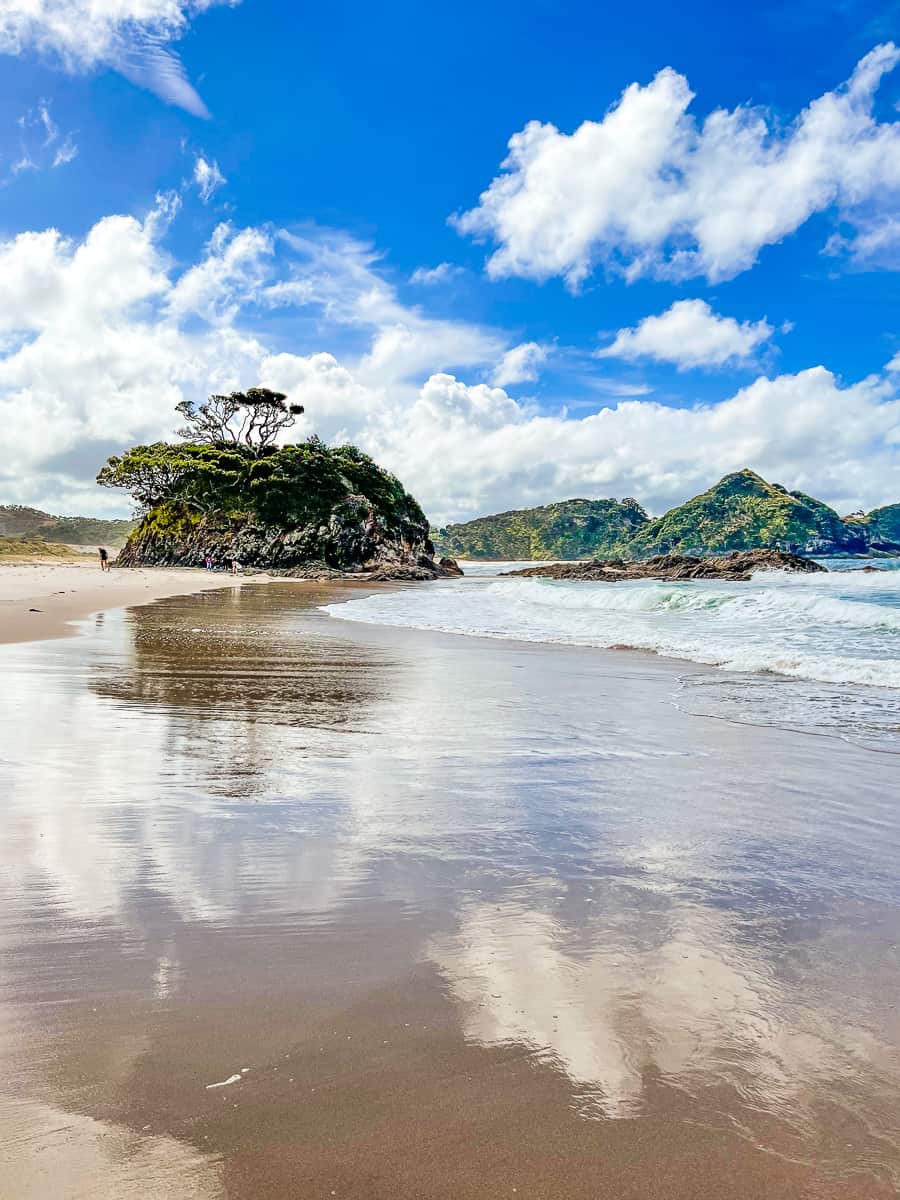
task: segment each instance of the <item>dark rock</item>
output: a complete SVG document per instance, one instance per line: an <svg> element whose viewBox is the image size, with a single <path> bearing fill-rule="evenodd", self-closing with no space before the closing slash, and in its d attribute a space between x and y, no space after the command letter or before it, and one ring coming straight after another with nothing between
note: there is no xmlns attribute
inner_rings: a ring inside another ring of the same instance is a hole
<svg viewBox="0 0 900 1200"><path fill-rule="evenodd" d="M388 525L375 512L365 497L350 495L336 505L326 520L285 530L263 524L252 518L232 519L218 515L189 519L182 514L167 524L149 518L139 526L117 558L117 567L168 566L203 567L209 557L215 569L228 569L235 558L242 568L298 578L318 579L401 580L429 580L463 574L452 560L435 561L426 523L417 519L414 510Z"/></svg>
<svg viewBox="0 0 900 1200"><path fill-rule="evenodd" d="M568 580L617 582L638 579L682 580L711 579L748 581L756 571L775 570L809 573L826 571L824 567L810 559L783 551L767 549L744 551L737 551L723 556L702 558L675 554L658 555L646 560L630 562L619 559L582 562L566 562L508 572L505 576L528 576Z"/></svg>

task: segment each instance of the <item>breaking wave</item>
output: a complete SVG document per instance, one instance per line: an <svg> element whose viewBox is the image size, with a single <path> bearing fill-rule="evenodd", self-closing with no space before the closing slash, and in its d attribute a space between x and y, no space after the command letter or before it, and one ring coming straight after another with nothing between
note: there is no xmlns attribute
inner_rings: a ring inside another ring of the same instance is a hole
<svg viewBox="0 0 900 1200"><path fill-rule="evenodd" d="M760 573L746 584L714 581L591 583L521 578L499 578L489 569L458 581L378 595L327 606L325 611L340 619L485 637L600 647L626 646L742 672L765 672L831 684L840 683L900 688L900 568L873 571L848 570L805 576L774 572Z"/></svg>

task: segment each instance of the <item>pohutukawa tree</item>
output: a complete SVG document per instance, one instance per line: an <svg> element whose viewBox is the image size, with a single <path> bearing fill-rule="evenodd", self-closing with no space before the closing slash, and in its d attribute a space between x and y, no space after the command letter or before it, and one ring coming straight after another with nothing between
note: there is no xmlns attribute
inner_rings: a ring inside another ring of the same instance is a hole
<svg viewBox="0 0 900 1200"><path fill-rule="evenodd" d="M264 388L251 388L244 392L233 392L228 395L213 394L205 403L197 405L187 399L179 403L175 409L185 419L185 425L177 431L178 436L194 444L217 446L233 446L245 448L255 457L260 457L275 446L280 434L295 425L297 417L304 412L304 406L288 402L285 394Z"/></svg>

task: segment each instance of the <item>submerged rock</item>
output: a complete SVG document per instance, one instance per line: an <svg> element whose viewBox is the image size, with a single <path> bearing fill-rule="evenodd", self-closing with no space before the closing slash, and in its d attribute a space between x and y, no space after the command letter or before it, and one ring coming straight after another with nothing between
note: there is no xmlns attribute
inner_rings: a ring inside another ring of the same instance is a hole
<svg viewBox="0 0 900 1200"><path fill-rule="evenodd" d="M528 576L566 580L615 582L639 579L680 580L717 579L746 582L757 571L774 570L805 573L824 572L825 568L811 559L784 551L768 549L757 549L720 556L703 558L674 554L658 555L649 559L630 562L618 559L580 562L565 562L507 572L505 576Z"/></svg>

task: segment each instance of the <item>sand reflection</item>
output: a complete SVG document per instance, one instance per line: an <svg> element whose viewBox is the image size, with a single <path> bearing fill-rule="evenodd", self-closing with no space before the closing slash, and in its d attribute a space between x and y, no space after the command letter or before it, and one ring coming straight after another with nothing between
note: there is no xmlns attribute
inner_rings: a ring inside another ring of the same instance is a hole
<svg viewBox="0 0 900 1200"><path fill-rule="evenodd" d="M429 951L462 1005L465 1037L484 1045L522 1043L566 1073L574 1085L579 1110L585 1117L630 1118L645 1112L651 1083L674 1087L701 1101L713 1095L714 1120L733 1122L737 1110L743 1115L733 1127L756 1144L782 1144L785 1153L803 1154L802 1140L813 1138L824 1107L842 1111L847 1132L844 1150L858 1140L897 1184L900 1179L892 1149L900 1132L895 1103L900 1077L893 1047L823 1003L817 1007L793 979L781 978L773 957L780 948L740 939L735 913L676 901L665 915L642 913L640 904L571 921L513 903L470 905L454 935L434 940ZM772 1141L772 1120L779 1124L779 1138ZM723 1110L722 1096L733 1097Z"/></svg>
<svg viewBox="0 0 900 1200"><path fill-rule="evenodd" d="M0 1099L0 1127L4 1131L0 1152L0 1193L17 1200L160 1200L221 1200L225 1195L219 1163L171 1137L137 1133L36 1102Z"/></svg>

